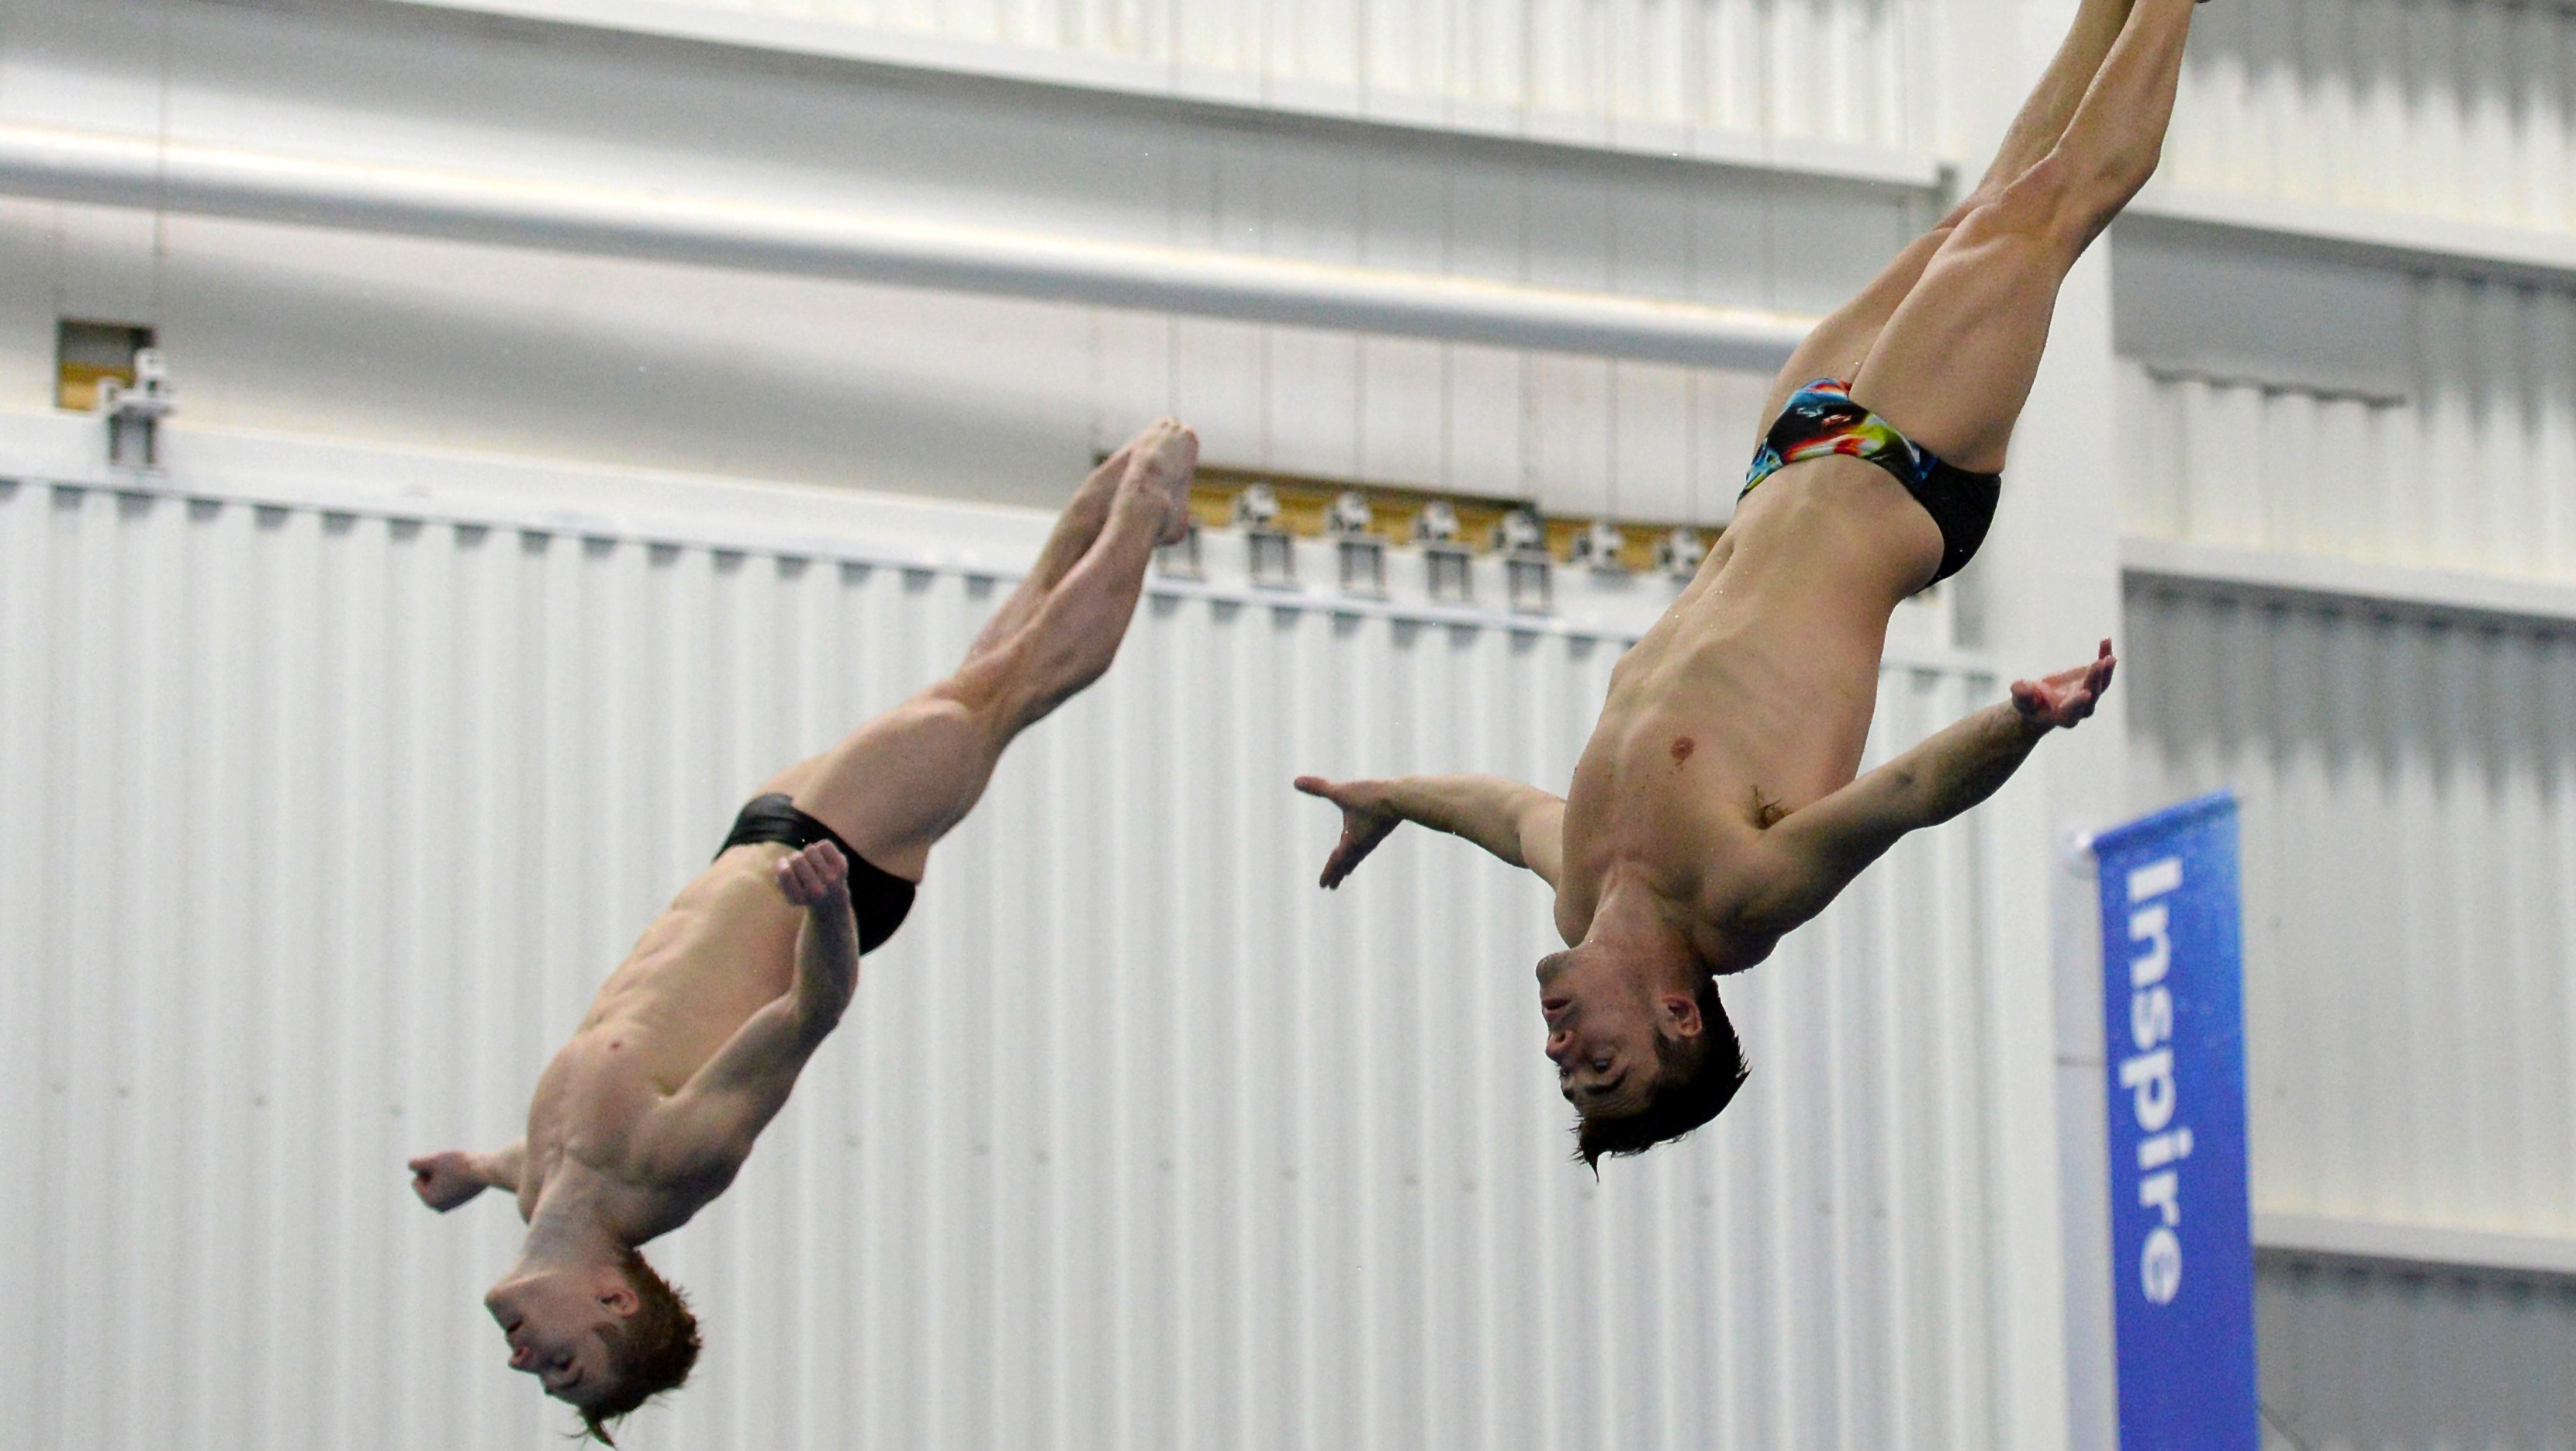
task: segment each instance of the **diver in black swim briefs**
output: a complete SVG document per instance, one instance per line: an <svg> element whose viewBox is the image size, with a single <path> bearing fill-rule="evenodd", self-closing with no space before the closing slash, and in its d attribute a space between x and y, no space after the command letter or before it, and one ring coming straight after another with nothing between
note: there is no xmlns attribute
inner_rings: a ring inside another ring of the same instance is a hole
<svg viewBox="0 0 2576 1451"><path fill-rule="evenodd" d="M579 1410L591 1433L687 1377L699 1343L686 1302L647 1265L635 1247L680 1226L725 1189L852 997L860 957L887 939L906 916L933 845L969 812L1008 742L1108 669L1129 624L1155 547L1185 533L1196 437L1166 419L1111 456L1078 490L1026 579L993 615L956 673L771 781L742 811L712 864L682 890L599 991L584 1021L540 1076L522 1139L492 1154L445 1152L411 1160L415 1191L434 1209L453 1210L489 1186L513 1191L528 1229L517 1263L484 1297L509 1346L509 1363Z"/></svg>
<svg viewBox="0 0 2576 1451"><path fill-rule="evenodd" d="M1342 807L1344 829L1322 876L1333 887L1403 821L1464 836L1550 884L1564 950L1537 964L1538 998L1562 1092L1578 1113L1581 1156L1639 1152L1709 1122L1735 1095L1747 1069L1714 980L1757 964L1907 832L1948 820L1992 794L2051 731L2085 720L2112 679L2109 641L2090 664L2032 682L1868 775L1859 775L1890 617L1901 601L1967 565L1995 512L2007 445L2035 379L2058 290L2070 267L2154 172L2176 93L2194 0L2082 0L2071 32L1975 192L1808 337L1773 385L1763 438L1734 520L1677 602L1623 660L1565 798L1498 778L1454 776L1297 785Z"/></svg>

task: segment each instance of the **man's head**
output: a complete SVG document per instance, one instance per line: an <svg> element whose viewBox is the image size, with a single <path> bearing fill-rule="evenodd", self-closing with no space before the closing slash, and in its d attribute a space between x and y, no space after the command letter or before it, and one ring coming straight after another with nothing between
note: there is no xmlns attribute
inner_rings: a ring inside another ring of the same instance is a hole
<svg viewBox="0 0 2576 1451"><path fill-rule="evenodd" d="M568 1402L581 1413L589 1434L613 1446L605 1424L634 1410L656 1395L683 1385L701 1348L696 1323L682 1295L630 1248L617 1260L516 1275L487 1292L485 1304L509 1341L511 1368L538 1376L547 1394Z"/></svg>
<svg viewBox="0 0 2576 1451"><path fill-rule="evenodd" d="M1545 958L1538 966L1542 1010L1548 1024L1547 1055L1557 1066L1562 1092L1578 1112L1578 1157L1595 1168L1600 1157L1636 1154L1702 1127L1726 1107L1748 1074L1739 1040L1722 1007L1713 977L1695 968L1682 971L1636 963L1593 943Z"/></svg>

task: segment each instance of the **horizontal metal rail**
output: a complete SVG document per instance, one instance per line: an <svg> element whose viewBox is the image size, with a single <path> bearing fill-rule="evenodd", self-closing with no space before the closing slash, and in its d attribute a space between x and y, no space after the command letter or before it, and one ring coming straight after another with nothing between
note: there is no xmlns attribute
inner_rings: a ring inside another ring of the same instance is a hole
<svg viewBox="0 0 2576 1451"><path fill-rule="evenodd" d="M742 202L292 156L83 131L0 125L0 192L39 198L530 247L1234 319L1720 367L1773 368L1784 362L1815 320L1776 312L1197 249L1163 247Z"/></svg>

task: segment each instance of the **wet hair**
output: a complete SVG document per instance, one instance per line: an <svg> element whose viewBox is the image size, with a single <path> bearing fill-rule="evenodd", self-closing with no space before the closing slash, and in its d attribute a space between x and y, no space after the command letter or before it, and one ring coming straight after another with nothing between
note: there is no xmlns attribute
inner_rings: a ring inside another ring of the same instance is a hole
<svg viewBox="0 0 2576 1451"><path fill-rule="evenodd" d="M581 1435L614 1447L606 1422L624 1417L657 1396L684 1386L701 1348L697 1324L683 1293L659 1276L635 1250L628 1248L623 1269L640 1300L636 1314L597 1330L607 1347L615 1389L597 1403L580 1408L585 1427Z"/></svg>
<svg viewBox="0 0 2576 1451"><path fill-rule="evenodd" d="M1575 1126L1578 1143L1575 1157L1597 1173L1599 1158L1642 1154L1656 1145L1678 1139L1709 1123L1728 1106L1749 1074L1741 1043L1721 1004L1713 976L1702 978L1695 996L1703 1028L1697 1039L1678 1041L1657 1034L1657 1052L1660 1070L1645 1109L1631 1115L1582 1117Z"/></svg>

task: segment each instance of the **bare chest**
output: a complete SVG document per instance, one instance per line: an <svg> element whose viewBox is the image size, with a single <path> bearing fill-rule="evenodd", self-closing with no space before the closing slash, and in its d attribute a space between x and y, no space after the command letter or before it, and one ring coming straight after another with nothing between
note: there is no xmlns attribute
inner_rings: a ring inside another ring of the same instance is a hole
<svg viewBox="0 0 2576 1451"><path fill-rule="evenodd" d="M636 1074L665 1094L676 1090L754 1013L789 990L793 983L795 946L803 915L777 891L759 862L727 858L689 886L645 932L628 958L601 986L575 1040L598 1058L601 1070Z"/></svg>

